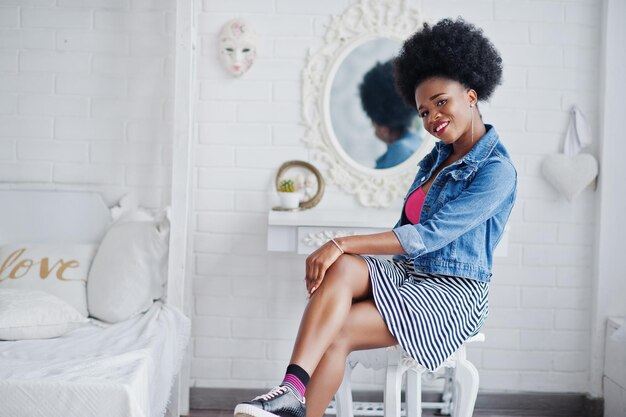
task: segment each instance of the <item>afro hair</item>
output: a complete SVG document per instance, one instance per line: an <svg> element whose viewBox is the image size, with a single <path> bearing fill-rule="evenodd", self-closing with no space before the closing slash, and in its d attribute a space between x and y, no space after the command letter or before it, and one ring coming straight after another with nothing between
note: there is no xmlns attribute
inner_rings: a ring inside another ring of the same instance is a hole
<svg viewBox="0 0 626 417"><path fill-rule="evenodd" d="M391 129L403 133L407 131L416 113L415 109L406 105L396 89L394 78L392 61L388 61L384 63L377 62L364 76L359 88L362 107L369 118L378 125L389 127Z"/></svg>
<svg viewBox="0 0 626 417"><path fill-rule="evenodd" d="M475 90L480 100L487 100L502 81L502 60L494 45L486 38L481 29L459 17L457 20L443 19L431 27L425 22L422 29L405 41L399 55L394 61L394 72L398 90L406 103L415 106L415 91L418 85L425 80L432 77L440 77L456 80L467 88L471 88Z"/></svg>

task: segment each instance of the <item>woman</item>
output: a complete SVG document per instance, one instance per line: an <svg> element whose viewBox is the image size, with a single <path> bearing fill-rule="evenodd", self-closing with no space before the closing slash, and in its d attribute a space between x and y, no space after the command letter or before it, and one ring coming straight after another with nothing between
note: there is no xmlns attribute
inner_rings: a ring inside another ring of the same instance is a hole
<svg viewBox="0 0 626 417"><path fill-rule="evenodd" d="M375 136L387 145L387 151L375 160L375 169L384 169L393 167L405 161L415 152L421 143L421 138L415 131L411 130L411 125L416 114L414 105L407 105L398 93L394 83L393 68L392 60L382 64L378 62L365 74L359 88L361 103L363 109L372 122Z"/></svg>
<svg viewBox="0 0 626 417"><path fill-rule="evenodd" d="M440 140L430 154L421 161L417 175L408 193L400 219L392 231L373 235L351 236L328 241L306 259L306 286L311 298L304 313L289 366L283 382L268 393L236 407L235 415L321 417L341 382L346 357L353 350L385 347L399 344L419 363L431 370L435 369L467 339L479 331L488 313L487 299L493 251L501 236L515 199L517 176L508 154L493 127L483 123L476 102L488 98L501 81L502 61L495 48L479 29L461 20L444 19L430 28L428 24L406 41L394 64L397 85L402 98L416 107L426 130ZM392 261L378 259L360 254L396 255Z"/></svg>

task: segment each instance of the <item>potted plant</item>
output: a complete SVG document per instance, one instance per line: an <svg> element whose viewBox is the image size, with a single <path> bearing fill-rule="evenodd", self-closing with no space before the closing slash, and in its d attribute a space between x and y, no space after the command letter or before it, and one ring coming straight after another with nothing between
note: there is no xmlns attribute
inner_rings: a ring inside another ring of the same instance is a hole
<svg viewBox="0 0 626 417"><path fill-rule="evenodd" d="M285 179L280 182L277 191L279 196L280 202L281 207L289 209L295 209L299 207L300 200L301 194L298 190L293 180L289 179Z"/></svg>

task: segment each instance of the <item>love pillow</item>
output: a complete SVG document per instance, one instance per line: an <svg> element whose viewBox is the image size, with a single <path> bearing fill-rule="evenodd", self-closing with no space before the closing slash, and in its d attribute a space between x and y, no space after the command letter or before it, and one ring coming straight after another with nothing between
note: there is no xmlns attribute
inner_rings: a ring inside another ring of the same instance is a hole
<svg viewBox="0 0 626 417"><path fill-rule="evenodd" d="M67 302L85 317L88 315L86 286L89 269L98 246L91 244L12 244L0 246L0 289L23 289L43 291L56 296Z"/></svg>

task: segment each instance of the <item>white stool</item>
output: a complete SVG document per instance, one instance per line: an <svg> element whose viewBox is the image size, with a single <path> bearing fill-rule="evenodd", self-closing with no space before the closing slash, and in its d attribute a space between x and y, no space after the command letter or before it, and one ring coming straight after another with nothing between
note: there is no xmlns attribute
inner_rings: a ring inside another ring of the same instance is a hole
<svg viewBox="0 0 626 417"><path fill-rule="evenodd" d="M485 340L484 334L479 333L469 339L441 365L445 372L445 378L442 402L426 403L421 402L421 382L423 374L434 376L430 371L420 365L403 350L399 345L387 348L352 352L347 359L343 381L335 396L335 404L327 409L326 414L335 414L339 417L353 417L355 410L358 415L393 417L421 417L423 408L440 408L442 414L450 414L454 417L471 417L474 409L479 383L478 371L472 363L467 359L465 345L472 342L481 342ZM384 403L353 403L350 382L351 372L358 363L367 368L378 369L386 368L386 381L384 393ZM406 393L406 409L404 414L401 405L402 378L405 372L407 373Z"/></svg>

